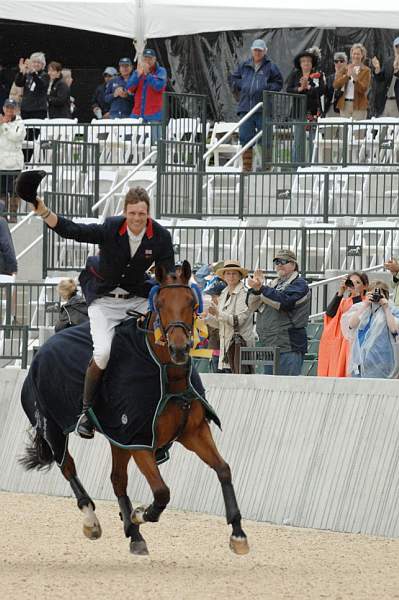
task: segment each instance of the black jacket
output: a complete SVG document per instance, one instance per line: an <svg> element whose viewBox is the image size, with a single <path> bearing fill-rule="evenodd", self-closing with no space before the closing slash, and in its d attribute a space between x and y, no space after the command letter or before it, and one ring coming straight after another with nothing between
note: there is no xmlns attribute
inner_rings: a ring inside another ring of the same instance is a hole
<svg viewBox="0 0 399 600"><path fill-rule="evenodd" d="M392 79L394 75L399 78L399 71L394 73L393 68L393 59L387 61L387 63L382 66L381 71L377 74L373 71L374 91L374 111L376 118L382 115L384 111L388 92ZM397 79L395 83L394 90L397 106L399 111L399 79Z"/></svg>
<svg viewBox="0 0 399 600"><path fill-rule="evenodd" d="M71 118L70 103L70 88L63 80L61 76L60 78L55 79L49 89L47 98L48 102L48 115L50 119L59 118Z"/></svg>
<svg viewBox="0 0 399 600"><path fill-rule="evenodd" d="M103 113L109 112L110 108L110 103L105 101L105 93L107 85L104 83L97 86L93 95L91 103L92 108L97 107L97 106L101 109Z"/></svg>
<svg viewBox="0 0 399 600"><path fill-rule="evenodd" d="M298 92L299 83L302 76L302 72L296 69L289 75L287 80L286 91L290 93L299 93L307 95L306 115L310 115L315 116L324 114L321 102L321 98L326 92L325 77L323 73L320 73L320 77L317 80L319 85L315 84L316 79L309 78L310 89L305 92ZM311 74L315 76L315 73Z"/></svg>
<svg viewBox="0 0 399 600"><path fill-rule="evenodd" d="M11 235L9 228L8 223L3 217L0 217L0 274L10 275L17 272L17 261L14 247Z"/></svg>
<svg viewBox="0 0 399 600"><path fill-rule="evenodd" d="M129 293L143 297L147 297L151 286L148 282L149 278L146 272L154 261L157 266L163 264L169 273L174 271L174 252L170 233L163 227L152 219L148 219L146 231L139 247L133 258L130 257L130 248L125 217L110 217L102 224L78 224L59 216L57 225L53 230L62 237L82 242L99 244L100 252L98 259L98 268L96 263L88 261L87 267L81 274L79 279L88 305L96 298L101 297L112 291L115 287L121 287Z"/></svg>
<svg viewBox="0 0 399 600"><path fill-rule="evenodd" d="M21 112L23 113L41 111L39 110L47 111L47 91L49 83L49 77L46 71L42 70L43 71L31 73L26 75L18 72L15 78L15 84L20 87L24 88L21 104Z"/></svg>
<svg viewBox="0 0 399 600"><path fill-rule="evenodd" d="M55 326L55 333L69 327L80 324L88 320L88 307L86 302L79 294L75 294L64 304L60 307L59 314L59 319Z"/></svg>

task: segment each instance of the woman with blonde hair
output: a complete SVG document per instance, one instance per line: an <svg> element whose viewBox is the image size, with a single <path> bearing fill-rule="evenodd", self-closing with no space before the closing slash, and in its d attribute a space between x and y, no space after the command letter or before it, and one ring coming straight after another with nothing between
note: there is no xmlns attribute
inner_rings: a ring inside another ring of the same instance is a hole
<svg viewBox="0 0 399 600"><path fill-rule="evenodd" d="M341 117L352 117L353 120L361 120L367 118L368 101L368 95L371 79L371 70L364 64L367 57L367 53L366 49L362 44L356 43L351 47L350 54L351 62L348 64L342 63L336 73L333 83L334 90L341 90L342 94L337 102L337 108L339 109Z"/></svg>
<svg viewBox="0 0 399 600"><path fill-rule="evenodd" d="M348 365L348 375L352 377L373 378L397 378L399 374L398 349L397 337L399 332L399 308L395 307L389 300L389 286L383 281L374 281L370 286L365 301L355 305L341 317L341 325L343 334L351 343L350 355Z"/></svg>
<svg viewBox="0 0 399 600"><path fill-rule="evenodd" d="M59 319L55 326L55 331L57 332L69 327L80 324L88 320L88 311L86 301L82 296L78 294L77 284L75 280L71 278L67 278L60 281L57 287L58 292L63 303L60 308L59 313Z"/></svg>

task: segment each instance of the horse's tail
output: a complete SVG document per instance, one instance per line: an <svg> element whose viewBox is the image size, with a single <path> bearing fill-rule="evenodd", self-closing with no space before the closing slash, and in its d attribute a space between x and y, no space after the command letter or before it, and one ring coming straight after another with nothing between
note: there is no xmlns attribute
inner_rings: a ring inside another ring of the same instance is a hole
<svg viewBox="0 0 399 600"><path fill-rule="evenodd" d="M26 446L25 454L17 461L27 470L31 470L35 469L39 470L50 469L55 460L52 450L45 438L37 431L30 433L30 444Z"/></svg>

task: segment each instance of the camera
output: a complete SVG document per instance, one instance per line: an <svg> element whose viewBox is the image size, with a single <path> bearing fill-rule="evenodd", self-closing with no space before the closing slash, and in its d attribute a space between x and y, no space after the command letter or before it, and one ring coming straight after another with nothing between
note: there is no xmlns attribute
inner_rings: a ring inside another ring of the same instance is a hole
<svg viewBox="0 0 399 600"><path fill-rule="evenodd" d="M354 285L351 279L349 277L345 282L345 286L349 288L354 288Z"/></svg>
<svg viewBox="0 0 399 600"><path fill-rule="evenodd" d="M375 288L375 289L372 295L371 300L372 302L377 303L383 298L383 294L381 292L380 288Z"/></svg>

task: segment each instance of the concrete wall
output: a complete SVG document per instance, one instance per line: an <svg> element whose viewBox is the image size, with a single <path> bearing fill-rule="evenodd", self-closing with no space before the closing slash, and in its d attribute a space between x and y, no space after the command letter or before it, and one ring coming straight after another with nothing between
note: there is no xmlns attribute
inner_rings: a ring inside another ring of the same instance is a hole
<svg viewBox="0 0 399 600"><path fill-rule="evenodd" d="M328 379L307 377L293 378L258 376L203 375L203 379L211 402L221 417L224 432L219 432L213 427L215 438L221 452L231 465L239 502L244 518L298 526L399 537L399 406L397 381ZM19 392L24 376L23 371L0 369L0 489L10 491L70 495L70 489L55 466L49 473L24 472L15 461L22 454L26 437L27 422L19 403ZM194 456L175 444L170 461L160 468L172 492L171 507L224 515L221 492L215 475ZM94 498L114 499L109 479L110 469L109 445L102 436L96 435L95 441L89 442L70 436L70 449L75 459L81 480ZM152 498L146 483L133 464L130 471L129 492L132 500L147 502Z"/></svg>

